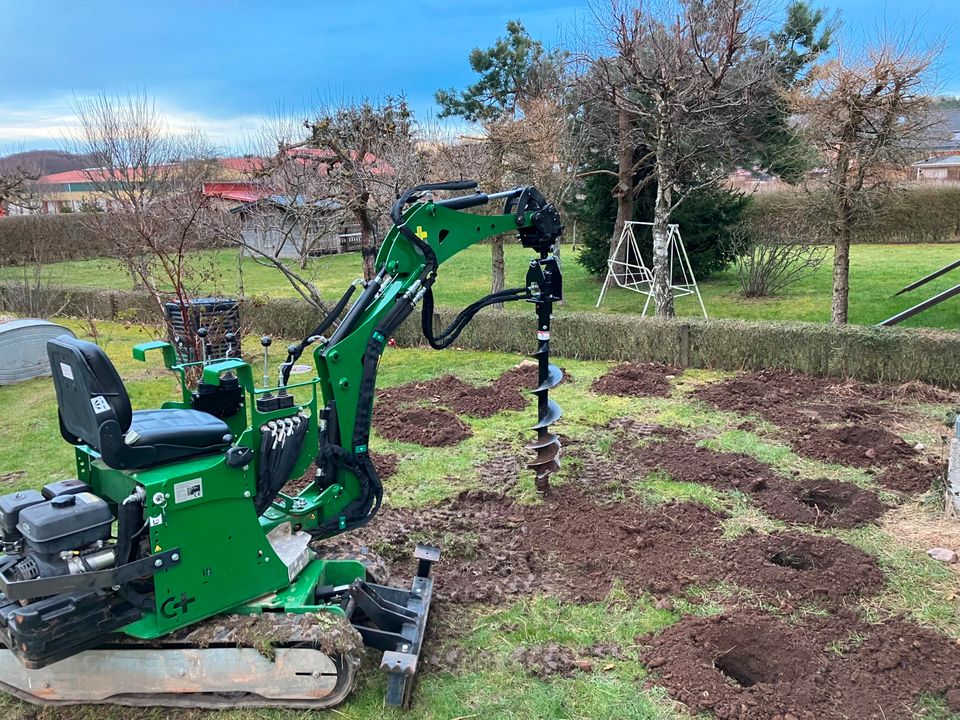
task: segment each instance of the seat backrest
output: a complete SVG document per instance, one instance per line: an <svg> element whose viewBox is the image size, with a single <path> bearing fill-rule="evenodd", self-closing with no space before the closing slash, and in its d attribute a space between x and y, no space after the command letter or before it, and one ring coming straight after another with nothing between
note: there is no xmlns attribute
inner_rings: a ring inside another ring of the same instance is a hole
<svg viewBox="0 0 960 720"><path fill-rule="evenodd" d="M132 410L129 398L122 381L111 361L97 344L63 335L47 342L47 351L55 387L62 426L65 431L98 450L99 428L105 421L114 420L118 423L121 435L126 433L132 421Z"/></svg>

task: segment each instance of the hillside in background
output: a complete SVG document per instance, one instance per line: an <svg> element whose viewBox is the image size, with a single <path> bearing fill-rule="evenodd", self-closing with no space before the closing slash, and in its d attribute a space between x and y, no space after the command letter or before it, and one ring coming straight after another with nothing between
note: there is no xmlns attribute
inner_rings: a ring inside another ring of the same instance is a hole
<svg viewBox="0 0 960 720"><path fill-rule="evenodd" d="M11 154L0 158L0 173L16 167L25 167L36 170L40 175L45 175L86 168L92 165L89 156L69 153L57 150L32 150Z"/></svg>

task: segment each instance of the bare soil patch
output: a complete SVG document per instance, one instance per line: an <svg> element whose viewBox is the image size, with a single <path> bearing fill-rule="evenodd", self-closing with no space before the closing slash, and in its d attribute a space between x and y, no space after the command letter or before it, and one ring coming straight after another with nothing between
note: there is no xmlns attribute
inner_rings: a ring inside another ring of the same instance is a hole
<svg viewBox="0 0 960 720"><path fill-rule="evenodd" d="M823 528L852 528L874 521L882 515L887 509L874 492L849 483L825 479L796 481L777 478L752 485L749 490L751 499L769 516L789 523L807 525Z"/></svg>
<svg viewBox="0 0 960 720"><path fill-rule="evenodd" d="M796 453L828 463L834 463L853 467L888 466L916 457L919 452L900 437L878 425L864 425L856 426L847 425L833 428L805 428L792 443Z"/></svg>
<svg viewBox="0 0 960 720"><path fill-rule="evenodd" d="M694 396L720 409L746 414L754 414L787 429L806 424L854 422L872 418L893 418L897 416L899 406L905 403L957 403L957 395L916 381L900 385L868 384L853 380L840 380L778 370L767 370L744 374L698 389Z"/></svg>
<svg viewBox="0 0 960 720"><path fill-rule="evenodd" d="M410 383L386 389L380 393L375 405L375 422L378 414L389 413L414 405L428 404L447 408L458 414L474 417L487 417L504 410L519 410L526 407L528 400L516 389L493 385L475 386L452 375L446 375L429 381Z"/></svg>
<svg viewBox="0 0 960 720"><path fill-rule="evenodd" d="M669 396L672 388L670 380L682 372L679 368L659 363L646 363L640 364L626 363L615 367L595 381L590 388L596 393L632 397L642 397L646 396L665 397Z"/></svg>
<svg viewBox="0 0 960 720"><path fill-rule="evenodd" d="M526 506L489 493L469 492L446 504L414 511L384 509L370 524L368 541L389 558L404 561L412 544L426 538L449 546L435 584L438 597L457 603L484 602L498 603L511 596L542 593L591 602L606 597L616 581L631 591L649 590L657 594L677 594L690 584L704 582L718 566L722 516L694 503L672 503L652 509L635 502L599 504L573 487L564 486L551 491L540 505Z"/></svg>
<svg viewBox="0 0 960 720"><path fill-rule="evenodd" d="M438 408L411 407L390 412L386 410L374 414L374 427L380 435L391 440L414 443L429 447L452 446L472 436L472 431L459 417L448 411Z"/></svg>
<svg viewBox="0 0 960 720"><path fill-rule="evenodd" d="M887 509L874 492L849 483L830 480L794 480L778 475L771 466L744 454L721 452L697 446L680 431L653 427L645 429L649 441L638 446L626 432L641 438L636 425L624 425L625 437L614 445L613 456L617 461L583 458L584 478L594 484L613 481L640 468L647 471L662 470L675 480L704 484L720 490L737 490L744 493L769 516L790 523L826 528L847 528L859 526L874 521Z"/></svg>
<svg viewBox="0 0 960 720"><path fill-rule="evenodd" d="M653 638L642 656L649 667L659 674L652 683L665 686L673 697L686 705L692 713L708 710L717 718L751 719L835 717L825 698L819 698L818 684L823 682L827 662L811 633L804 628L789 625L758 611L745 611L704 618L686 617Z"/></svg>
<svg viewBox="0 0 960 720"><path fill-rule="evenodd" d="M960 663L960 646L936 633L900 619L869 626L848 616L843 624L832 620L800 624L781 621L756 610L730 612L706 618L687 617L651 639L642 654L647 664L659 674L650 683L665 686L673 697L687 705L691 712L708 711L718 718L743 720L868 718L891 720L916 716L910 709L921 693L945 696L952 709L960 709L956 670Z"/></svg>
<svg viewBox="0 0 960 720"><path fill-rule="evenodd" d="M719 452L697 445L682 435L674 434L663 442L650 442L632 449L617 445L618 456L629 458L624 460L649 471L660 469L675 480L709 485L721 489L735 489L750 493L760 484L773 482L777 477L770 466L744 454Z"/></svg>
<svg viewBox="0 0 960 720"><path fill-rule="evenodd" d="M886 468L876 477L877 483L888 489L907 494L916 494L928 491L936 479L944 473L944 464L915 458L910 461Z"/></svg>
<svg viewBox="0 0 960 720"><path fill-rule="evenodd" d="M732 541L727 548L724 569L737 584L750 589L764 597L778 599L787 607L805 601L816 601L834 605L847 597L872 595L883 586L884 577L874 558L858 548L831 537L809 535L795 532L785 532L766 535L749 534Z"/></svg>

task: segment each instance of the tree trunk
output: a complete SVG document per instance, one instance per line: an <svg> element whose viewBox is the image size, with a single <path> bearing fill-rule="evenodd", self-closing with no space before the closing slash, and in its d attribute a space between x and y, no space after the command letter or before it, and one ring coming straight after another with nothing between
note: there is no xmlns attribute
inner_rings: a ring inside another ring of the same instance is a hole
<svg viewBox="0 0 960 720"><path fill-rule="evenodd" d="M363 268L363 276L365 280L369 281L375 276L375 261L377 252L375 226L366 208L364 208L357 212L357 217L360 225L361 245L361 249Z"/></svg>
<svg viewBox="0 0 960 720"><path fill-rule="evenodd" d="M655 170L656 174L657 188L652 231L653 241L653 291L657 317L674 317L675 314L670 272L670 249L668 244L672 197L672 183L668 174L658 158Z"/></svg>
<svg viewBox="0 0 960 720"><path fill-rule="evenodd" d="M630 140L630 134L631 126L629 113L622 109L618 113L619 137L617 183L614 193L617 200L617 212L608 260L621 261L626 260L627 245L620 246L618 251L618 243L626 223L633 219L635 204L634 171L633 167L634 157L634 147Z"/></svg>
<svg viewBox="0 0 960 720"><path fill-rule="evenodd" d="M492 275L491 292L498 292L504 289L505 285L505 265L503 240L502 235L491 239L492 263ZM498 304L497 307L502 308L502 304Z"/></svg>
<svg viewBox="0 0 960 720"><path fill-rule="evenodd" d="M846 324L848 319L849 272L850 226L848 218L841 219L835 242L835 251L833 269L832 322L836 324Z"/></svg>

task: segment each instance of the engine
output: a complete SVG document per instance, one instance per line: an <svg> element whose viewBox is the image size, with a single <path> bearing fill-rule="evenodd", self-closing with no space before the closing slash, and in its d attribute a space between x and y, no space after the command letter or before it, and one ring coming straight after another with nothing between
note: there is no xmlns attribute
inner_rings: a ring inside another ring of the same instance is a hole
<svg viewBox="0 0 960 720"><path fill-rule="evenodd" d="M0 497L0 541L5 555L21 557L10 570L11 580L31 580L37 578L80 573L112 567L116 560L116 549L106 544L110 537L114 517L108 504L91 492L89 486L74 480L48 484L40 492L30 490L13 493Z"/></svg>

